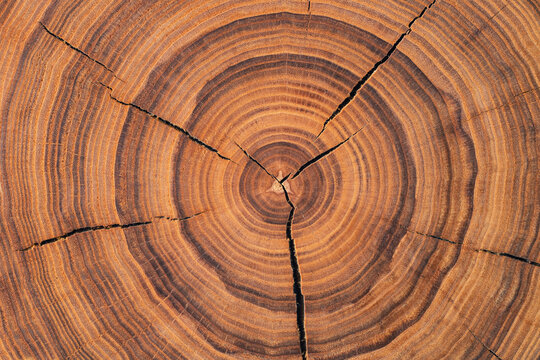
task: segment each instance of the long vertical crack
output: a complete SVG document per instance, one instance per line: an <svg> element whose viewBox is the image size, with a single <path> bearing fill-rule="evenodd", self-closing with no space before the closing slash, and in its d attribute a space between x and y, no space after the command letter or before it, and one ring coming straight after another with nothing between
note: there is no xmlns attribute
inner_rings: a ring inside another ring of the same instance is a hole
<svg viewBox="0 0 540 360"><path fill-rule="evenodd" d="M103 68L109 72L116 78L120 80L121 80L110 68L100 61L93 58L80 49L76 47L58 35L49 30L47 26L45 25L40 21L39 22L39 23L44 30L50 35L64 44L73 50L77 52L93 62L99 65Z"/></svg>
<svg viewBox="0 0 540 360"><path fill-rule="evenodd" d="M118 228L123 229L145 225L151 224L154 220L150 220L146 221L136 222L125 224L118 224L120 223L106 225L102 225L87 227L83 227L74 229L62 235L36 242L29 246L16 251L24 252L28 251L34 248L39 247L60 241L61 240L68 238L77 234L92 232L101 230L114 229ZM203 211L194 214L190 216L181 218L165 216L155 216L154 219L162 219L172 221L184 221L207 212Z"/></svg>
<svg viewBox="0 0 540 360"><path fill-rule="evenodd" d="M303 360L307 360L307 342L305 326L305 300L302 292L301 277L296 249L296 244L292 235L292 226L294 218L295 209L296 209L289 196L284 184L280 182L287 202L291 208L286 227L286 235L289 243L290 259L293 276L293 291L295 295L296 303L297 325L299 336L300 347Z"/></svg>
<svg viewBox="0 0 540 360"><path fill-rule="evenodd" d="M376 63L374 65L357 83L352 89L349 94L338 106L330 116L326 119L320 132L316 137L320 137L325 130L329 122L333 120L350 102L354 99L358 92L363 86L372 76L381 65L386 62L395 51L399 45L403 40L412 30L411 28L415 22L423 16L427 10L433 6L437 0L433 0L430 4L423 8L423 10L414 18L409 23L406 31L400 35L393 45L384 57Z"/></svg>
<svg viewBox="0 0 540 360"><path fill-rule="evenodd" d="M231 159L223 155L215 148L204 142L190 133L189 131L143 108L135 104L122 101L117 98L113 96L111 92L112 88L102 83L99 83L104 87L108 89L110 98L116 102L122 105L132 107L145 114L151 117L181 133L187 136L189 140L194 142L208 150L215 153L216 155L225 160L233 162Z"/></svg>
<svg viewBox="0 0 540 360"><path fill-rule="evenodd" d="M302 292L301 277L295 242L292 236L292 225L296 208L291 200L284 184L284 180L289 177L290 174L283 179L279 180L271 173L257 160L253 157L245 150L239 144L235 143L240 150L244 153L249 160L253 162L258 166L266 173L281 185L286 201L291 208L286 225L286 236L288 241L289 247L291 267L293 275L293 291L295 295L296 304L297 326L299 337L300 348L303 360L307 360L308 356L307 349L307 340L305 326L305 300Z"/></svg>

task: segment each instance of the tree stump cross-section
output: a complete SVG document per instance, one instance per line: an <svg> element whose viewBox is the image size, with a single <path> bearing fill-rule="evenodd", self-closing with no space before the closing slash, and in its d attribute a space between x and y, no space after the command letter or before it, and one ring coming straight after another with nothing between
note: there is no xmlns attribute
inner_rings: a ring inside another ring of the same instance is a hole
<svg viewBox="0 0 540 360"><path fill-rule="evenodd" d="M537 131L540 114L540 10L533 0L436 0L334 1L278 0L200 1L8 0L0 3L0 249L0 359L540 359L540 215Z"/></svg>

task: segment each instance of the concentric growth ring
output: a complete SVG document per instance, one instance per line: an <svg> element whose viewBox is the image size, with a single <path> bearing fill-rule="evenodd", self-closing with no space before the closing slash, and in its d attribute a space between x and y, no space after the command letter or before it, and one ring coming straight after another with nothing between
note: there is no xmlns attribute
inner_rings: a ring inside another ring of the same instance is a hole
<svg viewBox="0 0 540 360"><path fill-rule="evenodd" d="M0 221L4 261L0 266L0 358L265 359L488 359L536 359L539 353L540 307L538 221L536 124L538 109L538 29L533 26L537 10L532 2L452 1L204 1L172 2L48 1L0 7L1 72L0 173Z"/></svg>

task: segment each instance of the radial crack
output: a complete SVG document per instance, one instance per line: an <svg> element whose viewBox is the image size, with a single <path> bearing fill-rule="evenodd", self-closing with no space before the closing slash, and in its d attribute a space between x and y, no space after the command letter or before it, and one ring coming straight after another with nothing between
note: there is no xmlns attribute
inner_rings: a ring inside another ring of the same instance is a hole
<svg viewBox="0 0 540 360"><path fill-rule="evenodd" d="M116 78L120 80L121 80L110 68L100 61L93 58L80 49L74 46L65 40L61 37L51 31L40 21L39 22L39 23L46 32L53 37L66 45L73 50L74 50L88 59L99 65L109 72Z"/></svg>
<svg viewBox="0 0 540 360"><path fill-rule="evenodd" d="M280 180L278 181L281 185L282 184L293 174L291 173L288 174Z"/></svg>
<svg viewBox="0 0 540 360"><path fill-rule="evenodd" d="M118 228L128 228L137 226L146 225L151 223L151 221L146 221L142 222L139 222L127 224L117 224L103 225L90 227L86 227L75 229L69 232L62 235L37 242L28 247L18 250L19 251L26 251L30 250L35 247L39 247L59 241L67 238L77 234L91 232L99 230L111 229Z"/></svg>
<svg viewBox="0 0 540 360"><path fill-rule="evenodd" d="M503 252L496 252L491 250L485 249L475 249L476 252L483 252L488 253L494 255L506 257L535 266L540 267L540 263L531 260L526 258Z"/></svg>
<svg viewBox="0 0 540 360"><path fill-rule="evenodd" d="M494 356L498 359L501 360L503 360L497 354L483 343L469 328L467 328L468 332L474 337L477 342L478 342L487 350Z"/></svg>
<svg viewBox="0 0 540 360"><path fill-rule="evenodd" d="M277 178L276 176L275 176L271 173L258 161L254 158L244 149L237 143L235 141L236 146L253 162L257 165L271 177L275 180L281 184L281 183Z"/></svg>
<svg viewBox="0 0 540 360"><path fill-rule="evenodd" d="M205 210L194 214L190 216L180 218L176 217L162 216L156 216L155 219L163 219L171 221L183 221L188 220L195 217L203 214L207 212L209 210Z"/></svg>
<svg viewBox="0 0 540 360"><path fill-rule="evenodd" d="M123 229L150 224L154 221L150 220L148 221L137 222L125 224L117 224L101 225L89 227L84 227L75 229L68 232L62 235L37 242L27 247L17 250L23 252L30 250L36 247L40 247L49 244L68 238L77 234L85 233L102 230L113 229L118 228ZM190 216L182 218L177 218L166 216L155 216L154 219L163 219L171 221L182 221L190 219L198 215L205 213L207 211L201 211L203 212L196 213Z"/></svg>
<svg viewBox="0 0 540 360"><path fill-rule="evenodd" d="M401 226L407 230L405 231L423 236L428 237L446 242L457 245L461 245L470 250L477 252L482 252L498 256L507 257L511 259L532 265L540 268L540 263L529 259L504 252L498 252L487 249L482 249L472 248L468 246L461 242L454 241L437 236L423 233L408 229L403 226Z"/></svg>
<svg viewBox="0 0 540 360"><path fill-rule="evenodd" d="M432 238L443 241L453 244L460 245L464 244L463 243L450 240L437 236L429 234L422 233L417 231L406 229L409 232L423 236Z"/></svg>
<svg viewBox="0 0 540 360"><path fill-rule="evenodd" d="M381 65L386 62L395 51L399 45L408 34L412 31L411 28L414 23L424 15L426 11L434 5L437 0L433 0L430 4L423 8L419 15L412 19L408 26L406 31L400 35L393 45L384 57L376 63L374 65L357 83L352 89L350 93L338 106L330 116L326 119L320 132L317 136L317 138L321 136L329 122L333 120L349 103L354 99L358 92L363 86L372 76Z"/></svg>
<svg viewBox="0 0 540 360"><path fill-rule="evenodd" d="M321 153L305 163L297 170L291 178L292 179L296 178L303 170L325 157L341 146L347 142L359 132L364 128L361 128L344 140L331 148ZM282 181L285 181L289 176L288 174Z"/></svg>
<svg viewBox="0 0 540 360"><path fill-rule="evenodd" d="M208 150L215 153L216 155L225 160L233 162L231 159L223 155L215 148L207 144L193 135L185 129L157 115L135 104L122 101L115 97L110 93L109 94L110 98L122 105L132 107L159 121L164 124L185 135L192 141L202 146ZM99 83L103 86L110 90L110 87L102 83Z"/></svg>
<svg viewBox="0 0 540 360"><path fill-rule="evenodd" d="M286 226L286 235L289 245L290 259L293 276L293 291L295 295L297 320L297 325L299 336L299 341L302 357L303 360L307 360L307 341L305 327L305 303L301 285L301 278L298 259L296 252L296 245L292 235L292 227L295 210L296 209L290 198L284 183L290 174L283 179L279 180L271 173L257 160L253 157L237 143L235 143L238 147L247 157L281 185L286 201L291 208Z"/></svg>
<svg viewBox="0 0 540 360"><path fill-rule="evenodd" d="M291 208L286 227L286 234L289 244L291 268L293 273L293 291L295 295L296 301L297 327L298 328L300 347L303 360L307 360L307 341L305 327L305 300L302 292L301 277L295 242L292 236L292 227L295 211L295 207L291 200L283 183L281 183L284 193L287 202Z"/></svg>

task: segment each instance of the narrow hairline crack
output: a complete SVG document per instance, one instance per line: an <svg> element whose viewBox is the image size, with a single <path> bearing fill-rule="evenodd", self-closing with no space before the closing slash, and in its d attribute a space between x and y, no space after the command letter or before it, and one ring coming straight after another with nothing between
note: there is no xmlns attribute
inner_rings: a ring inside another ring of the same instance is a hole
<svg viewBox="0 0 540 360"><path fill-rule="evenodd" d="M78 228L70 231L62 235L55 237L36 242L29 246L16 251L25 252L37 247L39 247L60 241L61 240L68 238L77 234L85 233L102 230L112 229L116 229L118 228L123 229L140 226L151 224L155 221L149 219L148 221L144 221L125 224L118 224L120 223L106 225L102 225L87 227ZM161 219L171 221L183 221L188 220L192 218L207 212L207 210L205 210L183 218L164 216L156 216L152 219Z"/></svg>
<svg viewBox="0 0 540 360"><path fill-rule="evenodd" d="M93 58L80 49L76 47L58 35L49 30L47 26L40 21L39 22L39 23L46 32L53 37L68 46L68 47L82 55L88 59L99 65L109 72L116 78L121 81L124 81L118 77L113 70L112 70L106 65L100 61Z"/></svg>
<svg viewBox="0 0 540 360"><path fill-rule="evenodd" d="M437 236L429 234L423 233L409 229L404 227L406 230L408 232L435 239L447 242L452 244L459 245L463 245L463 243L462 242L458 242L447 239Z"/></svg>
<svg viewBox="0 0 540 360"><path fill-rule="evenodd" d="M498 252L487 249L479 249L470 247L465 244L461 242L454 241L437 236L423 233L408 229L402 226L408 232L435 239L456 245L465 247L467 249L477 252L482 252L498 256L506 257L511 259L532 265L540 268L540 263L529 259L504 252Z"/></svg>
<svg viewBox="0 0 540 360"><path fill-rule="evenodd" d="M145 114L155 119L181 133L185 135L192 141L202 146L208 150L214 153L222 159L232 162L236 164L233 160L223 155L215 148L201 140L193 135L187 130L143 108L138 105L120 100L112 95L112 88L100 82L100 84L109 90L109 95L111 99L120 104L126 106L132 107Z"/></svg>
<svg viewBox="0 0 540 360"><path fill-rule="evenodd" d="M346 143L364 128L366 126L364 126L358 130L347 138L342 141L334 146L321 153L305 163L292 175L291 180L295 178L300 175L301 172L321 159L325 157L341 146ZM280 183L284 182L289 176L290 174L283 179L282 179Z"/></svg>
<svg viewBox="0 0 540 360"><path fill-rule="evenodd" d="M303 360L307 360L308 356L307 349L307 341L305 327L305 300L302 292L301 281L301 277L298 259L296 252L296 245L292 235L292 225L296 208L291 200L284 184L284 182L290 175L289 173L285 178L278 180L276 176L269 172L264 166L237 143L235 142L237 146L246 156L249 160L253 162L272 178L281 185L287 204L291 207L286 226L286 236L289 246L290 259L293 276L293 291L295 295L296 306L297 324L300 348Z"/></svg>
<svg viewBox="0 0 540 360"><path fill-rule="evenodd" d="M343 100L329 117L325 121L321 130L317 136L318 139L325 130L329 122L333 120L356 96L360 90L367 82L382 64L389 60L390 56L394 53L398 46L403 40L412 30L411 28L415 22L423 16L427 10L433 6L437 0L433 0L429 5L425 6L419 14L409 22L407 29L404 33L402 33L384 57L376 63L374 65L357 83L352 89L349 95Z"/></svg>
<svg viewBox="0 0 540 360"><path fill-rule="evenodd" d="M474 337L476 341L480 343L483 347L484 348L489 351L492 355L494 355L497 359L502 360L502 358L481 341L468 327L466 327L467 331Z"/></svg>

